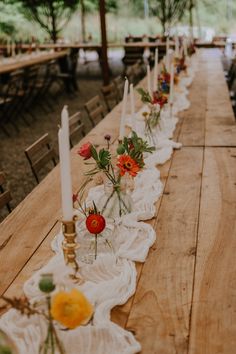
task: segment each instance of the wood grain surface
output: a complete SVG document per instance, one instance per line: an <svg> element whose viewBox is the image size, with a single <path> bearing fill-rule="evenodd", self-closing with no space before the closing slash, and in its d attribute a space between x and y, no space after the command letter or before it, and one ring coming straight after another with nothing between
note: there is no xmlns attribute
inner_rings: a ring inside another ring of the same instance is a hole
<svg viewBox="0 0 236 354"><path fill-rule="evenodd" d="M112 312L112 320L133 332L142 345L142 354L236 354L236 265L235 261L236 235L236 126L221 63L220 52L216 49L203 49L198 52L198 69L189 93L191 104L190 108L180 114L180 120L174 136L175 140L184 143L182 149L174 152L170 160L160 168L161 178L164 184L164 193L156 205L156 218L150 221L157 232L157 240L144 264L137 264L137 292L125 305L114 308ZM59 170L57 166L40 184L4 221L0 226L0 294L5 292L9 296L20 294L25 280L51 258L50 241L57 234L60 227L60 193ZM104 144L104 133L111 133L113 145L117 143L121 108L119 103L80 143L90 141L99 146ZM83 180L84 165L77 154L76 146L71 152L73 185L73 190L77 191ZM142 105L136 93L137 110ZM146 78L138 86L146 86Z"/></svg>

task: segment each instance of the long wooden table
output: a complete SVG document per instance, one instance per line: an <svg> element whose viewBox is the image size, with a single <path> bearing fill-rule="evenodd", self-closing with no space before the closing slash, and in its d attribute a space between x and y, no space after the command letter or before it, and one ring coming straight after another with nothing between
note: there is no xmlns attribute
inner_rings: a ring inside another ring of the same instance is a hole
<svg viewBox="0 0 236 354"><path fill-rule="evenodd" d="M119 306L112 311L112 320L133 332L142 345L142 354L214 354L218 353L231 354L236 353L236 264L235 260L236 238L236 126L218 50L204 49L199 52L199 66L189 94L191 107L182 114L175 133L175 140L183 143L182 149L175 152L169 161L160 168L164 191L156 206L157 218L150 221L157 233L157 240L151 249L145 264L137 264L138 273L136 294L123 306ZM0 226L0 293L10 296L21 294L22 284L51 257L50 242L60 228L60 215L59 170L57 166L42 182L4 221ZM121 106L119 105L83 139L83 143L89 140L96 144L103 144L103 133L111 133L113 142L117 139ZM83 169L74 147L72 154L73 189L76 190L81 183ZM140 85L146 85L145 79Z"/></svg>
<svg viewBox="0 0 236 354"><path fill-rule="evenodd" d="M43 64L47 62L52 60L56 60L60 58L64 57L69 53L65 50L61 50L63 51L55 52L51 52L41 53L34 55L35 54L28 55L30 54L23 54L22 58L15 58L15 61L9 62L0 62L0 75L8 73L16 70L23 69L30 66L41 64Z"/></svg>

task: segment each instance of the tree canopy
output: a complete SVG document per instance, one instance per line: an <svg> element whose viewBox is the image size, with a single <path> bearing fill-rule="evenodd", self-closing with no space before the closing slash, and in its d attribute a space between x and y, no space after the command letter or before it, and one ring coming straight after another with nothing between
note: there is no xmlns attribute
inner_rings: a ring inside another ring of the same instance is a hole
<svg viewBox="0 0 236 354"><path fill-rule="evenodd" d="M150 9L153 15L157 16L157 17L160 21L162 28L163 34L165 34L165 32L169 32L170 27L175 21L179 21L183 16L186 9L186 7L189 2L189 0L154 0L150 1Z"/></svg>

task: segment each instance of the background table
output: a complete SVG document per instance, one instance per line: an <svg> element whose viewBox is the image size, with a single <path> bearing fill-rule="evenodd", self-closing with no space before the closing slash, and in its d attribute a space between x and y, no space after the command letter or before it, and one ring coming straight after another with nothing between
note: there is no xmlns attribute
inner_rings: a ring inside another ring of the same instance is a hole
<svg viewBox="0 0 236 354"><path fill-rule="evenodd" d="M156 218L150 221L157 233L157 240L151 249L146 264L137 264L138 275L136 294L125 305L115 308L112 313L112 320L135 333L143 348L142 354L162 353L199 354L236 353L236 264L235 260L236 238L236 126L218 50L204 49L199 52L199 65L190 92L191 107L182 114L175 133L175 139L183 143L182 149L174 152L170 161L160 168L164 191L156 207ZM60 215L59 170L57 166L42 182L5 220L0 226L0 292L10 296L20 294L24 282L35 271L45 264L52 254L50 243L60 227ZM111 133L113 142L117 140L121 105L118 105L104 120L87 135L81 143L89 140L96 144L102 144L104 133ZM72 161L73 188L75 192L82 182L82 169L74 147L71 153ZM146 78L140 85L146 85Z"/></svg>
<svg viewBox="0 0 236 354"><path fill-rule="evenodd" d="M21 58L19 58L15 57L15 61L9 62L10 61L0 63L0 75L21 69L25 69L27 67L31 66L45 63L52 60L56 60L60 58L64 57L69 53L65 50L61 50L63 51L55 52L42 52L34 54L23 54Z"/></svg>

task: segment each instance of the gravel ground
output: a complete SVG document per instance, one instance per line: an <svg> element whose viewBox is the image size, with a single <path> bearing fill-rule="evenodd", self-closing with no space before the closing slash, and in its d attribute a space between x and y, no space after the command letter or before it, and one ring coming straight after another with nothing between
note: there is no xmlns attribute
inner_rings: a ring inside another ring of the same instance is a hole
<svg viewBox="0 0 236 354"><path fill-rule="evenodd" d="M78 77L79 91L73 96L63 93L58 98L58 103L54 103L53 111L47 114L43 113L38 104L32 111L36 118L34 120L30 117L29 121L31 125L27 126L24 121L19 120L18 124L20 129L20 133L16 133L12 128L11 137L7 137L0 130L0 171L4 171L7 181L8 188L10 189L13 199L10 207L15 208L32 190L36 186L36 182L33 176L27 160L24 153L25 148L30 145L45 133L49 133L53 145L57 151L57 139L58 125L60 121L60 114L63 107L67 103L70 115L78 111L81 111L85 120L87 121L87 117L82 106L91 98L100 93L100 89L102 84L100 68L93 53L87 54L88 63L84 64L81 58L78 67ZM110 65L114 77L118 75L122 72L123 68L121 60L122 52L113 52L109 57ZM7 214L4 207L0 212L0 223ZM87 132L92 128L89 122L86 125ZM44 101L39 103L43 105Z"/></svg>

